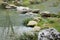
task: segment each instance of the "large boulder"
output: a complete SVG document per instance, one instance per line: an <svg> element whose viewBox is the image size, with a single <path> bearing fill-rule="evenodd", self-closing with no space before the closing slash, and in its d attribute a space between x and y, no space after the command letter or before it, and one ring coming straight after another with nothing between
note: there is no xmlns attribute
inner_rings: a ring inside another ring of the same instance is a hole
<svg viewBox="0 0 60 40"><path fill-rule="evenodd" d="M39 40L60 40L60 34L57 30L53 28L48 28L50 29L45 29L39 32L38 39Z"/></svg>
<svg viewBox="0 0 60 40"><path fill-rule="evenodd" d="M27 26L32 27L36 26L37 24L37 22L35 21L29 21L27 25Z"/></svg>
<svg viewBox="0 0 60 40"><path fill-rule="evenodd" d="M30 8L28 7L23 7L21 6L16 8L18 12L22 13L26 13L30 11Z"/></svg>

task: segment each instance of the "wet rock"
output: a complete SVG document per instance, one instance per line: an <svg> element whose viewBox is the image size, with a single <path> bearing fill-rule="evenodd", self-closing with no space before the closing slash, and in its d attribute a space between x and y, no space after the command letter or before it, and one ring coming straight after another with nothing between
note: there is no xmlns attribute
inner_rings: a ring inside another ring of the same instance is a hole
<svg viewBox="0 0 60 40"><path fill-rule="evenodd" d="M40 9L35 9L31 11L34 13L39 13L40 11Z"/></svg>
<svg viewBox="0 0 60 40"><path fill-rule="evenodd" d="M27 7L23 7L21 6L16 8L18 12L23 13L23 14L29 12L30 10L31 9Z"/></svg>
<svg viewBox="0 0 60 40"><path fill-rule="evenodd" d="M47 11L42 12L40 13L42 17L51 17L51 13Z"/></svg>
<svg viewBox="0 0 60 40"><path fill-rule="evenodd" d="M2 8L7 9L16 9L16 6L13 4L9 4L6 2L4 2L1 4Z"/></svg>
<svg viewBox="0 0 60 40"><path fill-rule="evenodd" d="M33 26L37 25L37 22L35 21L29 21L27 25L27 26L31 27L35 27Z"/></svg>

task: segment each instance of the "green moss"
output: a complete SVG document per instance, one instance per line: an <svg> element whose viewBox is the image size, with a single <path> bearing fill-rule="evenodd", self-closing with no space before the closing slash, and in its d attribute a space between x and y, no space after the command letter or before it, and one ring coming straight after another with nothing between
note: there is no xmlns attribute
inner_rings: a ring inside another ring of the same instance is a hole
<svg viewBox="0 0 60 40"><path fill-rule="evenodd" d="M24 5L22 6L29 6L30 4L29 0L23 0L22 4Z"/></svg>

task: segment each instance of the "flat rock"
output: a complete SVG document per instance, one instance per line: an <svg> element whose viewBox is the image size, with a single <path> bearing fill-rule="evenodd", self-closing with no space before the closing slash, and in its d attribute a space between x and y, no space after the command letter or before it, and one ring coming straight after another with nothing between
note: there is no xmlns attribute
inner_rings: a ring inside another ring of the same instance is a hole
<svg viewBox="0 0 60 40"><path fill-rule="evenodd" d="M33 28L36 24L37 26L37 22L35 21L29 21L27 25L28 26L32 26Z"/></svg>

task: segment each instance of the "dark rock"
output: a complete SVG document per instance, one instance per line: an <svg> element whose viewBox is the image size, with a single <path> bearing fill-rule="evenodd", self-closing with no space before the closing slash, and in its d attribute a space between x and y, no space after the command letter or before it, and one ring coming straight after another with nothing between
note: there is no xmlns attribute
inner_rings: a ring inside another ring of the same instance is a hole
<svg viewBox="0 0 60 40"><path fill-rule="evenodd" d="M6 9L6 6L9 4L7 2L3 2L1 5L1 8Z"/></svg>
<svg viewBox="0 0 60 40"><path fill-rule="evenodd" d="M41 11L39 9L35 9L31 12L34 13L39 13Z"/></svg>
<svg viewBox="0 0 60 40"><path fill-rule="evenodd" d="M41 16L44 17L51 17L51 14L42 13Z"/></svg>
<svg viewBox="0 0 60 40"><path fill-rule="evenodd" d="M34 27L36 25L27 25L27 27Z"/></svg>
<svg viewBox="0 0 60 40"><path fill-rule="evenodd" d="M51 17L51 13L47 11L43 11L45 12L41 12L40 15L43 17Z"/></svg>

